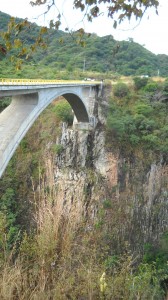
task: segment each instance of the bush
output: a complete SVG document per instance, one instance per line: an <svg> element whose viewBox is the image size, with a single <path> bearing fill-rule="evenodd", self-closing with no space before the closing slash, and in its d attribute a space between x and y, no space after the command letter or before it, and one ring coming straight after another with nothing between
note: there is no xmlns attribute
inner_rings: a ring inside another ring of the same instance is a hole
<svg viewBox="0 0 168 300"><path fill-rule="evenodd" d="M135 113L139 115L148 116L152 113L153 109L151 106L145 103L139 103L133 108L135 109Z"/></svg>
<svg viewBox="0 0 168 300"><path fill-rule="evenodd" d="M144 77L145 78L136 77L134 78L133 78L135 89L138 90L146 86L148 81L148 78Z"/></svg>
<svg viewBox="0 0 168 300"><path fill-rule="evenodd" d="M163 88L164 92L168 92L168 81L167 79L164 83Z"/></svg>
<svg viewBox="0 0 168 300"><path fill-rule="evenodd" d="M160 144L159 138L155 135L153 134L147 134L146 136L142 136L142 140L146 143L146 148L153 149L158 149Z"/></svg>
<svg viewBox="0 0 168 300"><path fill-rule="evenodd" d="M135 146L139 144L140 140L140 137L136 136L138 135L133 134L129 136L131 137L129 138L131 145Z"/></svg>
<svg viewBox="0 0 168 300"><path fill-rule="evenodd" d="M65 100L66 101L61 101L57 103L56 104L53 109L54 112L60 121L62 121L68 123L68 125L72 125L73 121L73 114L72 109L69 103Z"/></svg>
<svg viewBox="0 0 168 300"><path fill-rule="evenodd" d="M151 119L151 120L147 118L142 115L136 115L134 119L136 127L138 131L150 132L154 130L155 128L156 130L157 125L155 121Z"/></svg>
<svg viewBox="0 0 168 300"><path fill-rule="evenodd" d="M147 92L151 92L151 93L156 91L158 88L158 83L154 82L152 82L148 83L144 88L144 91Z"/></svg>
<svg viewBox="0 0 168 300"><path fill-rule="evenodd" d="M166 139L168 138L168 125L167 125L163 126L163 128L161 130L161 138Z"/></svg>
<svg viewBox="0 0 168 300"><path fill-rule="evenodd" d="M125 127L123 121L121 117L118 119L114 116L110 115L108 116L107 125L108 127L111 131L115 137L122 137L125 131Z"/></svg>
<svg viewBox="0 0 168 300"><path fill-rule="evenodd" d="M55 146L54 144L52 148L54 152L58 155L60 155L64 149L64 147L60 144L55 144Z"/></svg>
<svg viewBox="0 0 168 300"><path fill-rule="evenodd" d="M114 86L113 91L114 95L117 97L121 98L127 96L129 92L129 90L128 86L124 83L120 82L121 83L118 83Z"/></svg>

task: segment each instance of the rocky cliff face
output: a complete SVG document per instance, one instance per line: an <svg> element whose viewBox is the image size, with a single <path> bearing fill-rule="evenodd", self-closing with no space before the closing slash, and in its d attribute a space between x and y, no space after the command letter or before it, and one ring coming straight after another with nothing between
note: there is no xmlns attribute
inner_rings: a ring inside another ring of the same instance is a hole
<svg viewBox="0 0 168 300"><path fill-rule="evenodd" d="M46 159L46 164L48 172L48 177L51 177L52 183L55 186L58 199L63 202L64 210L67 215L71 212L78 221L86 218L89 226L92 226L98 217L98 212L101 207L105 207L105 218L110 219L109 227L115 238L117 247L128 241L132 249L139 252L143 249L144 243L151 242L157 242L161 234L168 229L168 166L165 159L161 158L155 161L144 159L145 155L140 153L137 154L133 153L125 155L118 150L107 149L105 139L104 120L104 110L106 113L107 101L103 98L99 107L98 112L99 122L97 128L93 131L79 131L67 128L65 124L62 125L61 134L56 143L61 145L61 153L57 154L54 160L54 173L51 166L51 158ZM108 208L102 205L108 202Z"/></svg>

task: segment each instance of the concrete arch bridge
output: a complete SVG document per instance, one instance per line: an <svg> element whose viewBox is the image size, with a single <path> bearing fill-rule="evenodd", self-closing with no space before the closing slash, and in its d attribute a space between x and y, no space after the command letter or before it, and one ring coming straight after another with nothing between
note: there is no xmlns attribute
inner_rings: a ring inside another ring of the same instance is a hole
<svg viewBox="0 0 168 300"><path fill-rule="evenodd" d="M11 104L4 110L0 114L0 177L1 177L8 163L16 149L28 130L44 109L54 100L60 96L63 96L69 103L74 111L75 117L74 127L81 129L91 129L95 127L96 123L96 118L94 114L97 97L102 88L100 82L92 81L65 81L43 80L10 79L0 79L0 102L3 97L10 96L12 97Z"/></svg>

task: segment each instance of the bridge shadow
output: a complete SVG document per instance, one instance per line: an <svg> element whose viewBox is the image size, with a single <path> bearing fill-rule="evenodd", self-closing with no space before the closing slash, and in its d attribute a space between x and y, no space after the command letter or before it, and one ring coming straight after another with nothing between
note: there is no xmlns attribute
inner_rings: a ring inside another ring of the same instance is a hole
<svg viewBox="0 0 168 300"><path fill-rule="evenodd" d="M66 93L68 94L63 94L62 97L63 97L68 101L72 108L76 117L77 121L80 122L88 123L89 121L88 113L87 113L85 105L83 103L80 98L76 95L71 93Z"/></svg>

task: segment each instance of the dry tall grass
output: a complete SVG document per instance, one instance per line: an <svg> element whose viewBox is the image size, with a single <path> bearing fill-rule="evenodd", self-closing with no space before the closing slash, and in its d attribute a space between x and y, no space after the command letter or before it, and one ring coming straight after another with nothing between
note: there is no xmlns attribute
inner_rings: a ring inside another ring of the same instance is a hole
<svg viewBox="0 0 168 300"><path fill-rule="evenodd" d="M37 230L30 235L25 234L22 241L17 258L13 259L14 250L3 260L1 260L0 271L0 300L7 300L97 300L101 299L118 300L122 299L127 300L142 299L146 300L159 299L163 299L159 290L159 284L152 267L147 266L140 270L138 274L133 274L132 269L132 256L129 254L118 260L116 264L108 265L105 263L109 257L109 250L106 246L104 237L107 233L102 229L86 230L85 222L78 223L79 218L75 215L74 210L67 215L62 201L56 197L53 181L49 175L49 183L39 177L39 188L34 192L35 210L35 219L37 226ZM100 279L106 267L107 272L104 284L104 290L100 284ZM154 284L150 283L152 279Z"/></svg>
<svg viewBox="0 0 168 300"><path fill-rule="evenodd" d="M78 296L87 293L87 299L92 299L93 287L92 283L93 269L93 259L91 254L87 255L87 264L84 263L82 255L86 252L85 245L80 244L80 234L78 234L79 227L78 218L75 214L74 209L69 215L65 214L65 208L62 200L57 198L52 179L49 175L47 183L39 177L39 187L34 193L35 212L34 216L37 227L36 231L29 236L25 234L21 243L17 259L13 263L13 252L9 255L7 260L2 263L0 271L0 299L7 300L36 299L40 300L45 299L78 299L73 294ZM77 282L81 281L80 288ZM68 297L69 293L73 296Z"/></svg>

